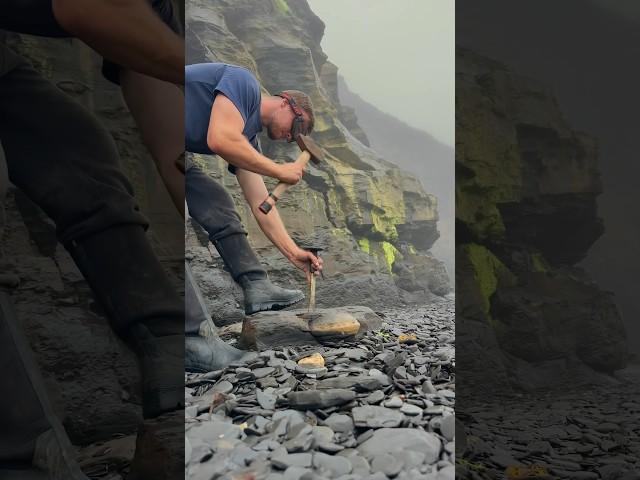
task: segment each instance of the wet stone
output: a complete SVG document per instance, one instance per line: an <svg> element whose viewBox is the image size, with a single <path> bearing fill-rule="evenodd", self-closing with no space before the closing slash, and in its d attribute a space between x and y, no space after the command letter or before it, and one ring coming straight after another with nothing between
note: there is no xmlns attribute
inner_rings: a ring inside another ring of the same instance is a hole
<svg viewBox="0 0 640 480"><path fill-rule="evenodd" d="M217 383L212 387L211 391L225 394L230 393L233 389L233 385L228 381L224 380Z"/></svg>
<svg viewBox="0 0 640 480"><path fill-rule="evenodd" d="M287 468L283 476L283 480L300 480L304 476L312 473L312 470L308 468L294 466L290 466L292 467Z"/></svg>
<svg viewBox="0 0 640 480"><path fill-rule="evenodd" d="M405 403L400 409L400 411L406 415L413 416L421 415L423 410L419 407L408 403Z"/></svg>
<svg viewBox="0 0 640 480"><path fill-rule="evenodd" d="M368 405L368 406L357 407L353 408L352 412L355 425L359 427L379 428L392 427L396 427L403 421L403 415L396 410L389 409L384 407Z"/></svg>
<svg viewBox="0 0 640 480"><path fill-rule="evenodd" d="M350 473L352 469L351 462L346 458L338 456L330 455L320 452L316 452L313 456L313 466L319 469L330 473L332 479Z"/></svg>
<svg viewBox="0 0 640 480"><path fill-rule="evenodd" d="M366 458L359 455L355 451L355 454L347 457L352 466L352 474L364 476L368 476L371 472L371 468L369 463Z"/></svg>
<svg viewBox="0 0 640 480"><path fill-rule="evenodd" d="M389 381L385 377L377 376L348 376L344 377L339 377L324 379L318 382L317 387L319 389L329 389L333 388L350 389L354 388L358 391L370 391L377 390L385 386L389 385Z"/></svg>
<svg viewBox="0 0 640 480"><path fill-rule="evenodd" d="M453 440L455 436L455 415L444 416L440 424L440 430L443 436L449 441ZM546 452L550 447L549 442L544 442L544 447L535 450L541 452Z"/></svg>
<svg viewBox="0 0 640 480"><path fill-rule="evenodd" d="M328 407L345 404L355 399L355 394L353 391L344 389L330 389L326 390L314 390L295 392L291 392L286 396L291 406L298 409L315 409Z"/></svg>
<svg viewBox="0 0 640 480"><path fill-rule="evenodd" d="M324 367L317 367L311 366L297 365L295 371L298 373L309 375L320 375L328 373L328 369Z"/></svg>
<svg viewBox="0 0 640 480"><path fill-rule="evenodd" d="M265 378L261 378L257 380L257 384L259 387L264 389L269 388L277 388L279 385L278 381L273 377L267 377Z"/></svg>
<svg viewBox="0 0 640 480"><path fill-rule="evenodd" d="M348 415L336 413L333 413L327 418L323 422L323 424L331 428L335 432L352 432L354 429L354 423L352 418Z"/></svg>
<svg viewBox="0 0 640 480"><path fill-rule="evenodd" d="M314 444L327 443L332 443L334 435L334 431L330 427L324 426L312 426L312 432L314 439Z"/></svg>
<svg viewBox="0 0 640 480"><path fill-rule="evenodd" d="M253 370L252 371L256 379L261 379L268 376L273 374L276 370L275 368L271 367L264 367L262 368L257 368Z"/></svg>
<svg viewBox="0 0 640 480"><path fill-rule="evenodd" d="M382 391L378 390L372 393L365 398L364 401L369 404L379 404L385 397Z"/></svg>
<svg viewBox="0 0 640 480"><path fill-rule="evenodd" d="M421 452L426 455L426 462L433 463L437 461L439 457L441 448L441 442L435 435L418 429L410 428L383 428L375 431L369 439L359 445L357 449L363 456L371 460L377 456L387 453L399 452L405 450L409 450Z"/></svg>
<svg viewBox="0 0 640 480"><path fill-rule="evenodd" d="M397 396L393 396L388 400L384 402L384 406L390 408L398 408L402 407L404 403L402 399L401 398Z"/></svg>
<svg viewBox="0 0 640 480"><path fill-rule="evenodd" d="M399 474L402 469L404 465L402 460L396 456L388 454L385 454L375 457L371 463L371 470L373 473L377 472L381 472L388 476L393 478Z"/></svg>
<svg viewBox="0 0 640 480"><path fill-rule="evenodd" d="M301 451L307 451L311 446L313 440L312 427L306 423L302 423L289 428L286 437L287 439L284 444L285 447L289 453Z"/></svg>
<svg viewBox="0 0 640 480"><path fill-rule="evenodd" d="M264 409L269 410L274 410L277 398L273 395L265 392L257 388L256 392L257 400L260 406Z"/></svg>
<svg viewBox="0 0 640 480"><path fill-rule="evenodd" d="M291 360L285 360L284 363L285 368L286 368L289 370L295 370L297 366L297 364L295 361Z"/></svg>
<svg viewBox="0 0 640 480"><path fill-rule="evenodd" d="M333 454L341 451L345 448L341 445L335 443L329 442L326 443L324 442L316 444L316 448L320 451Z"/></svg>
<svg viewBox="0 0 640 480"><path fill-rule="evenodd" d="M284 470L292 466L301 467L311 467L313 458L311 453L295 453L291 454L287 454L276 456L271 456L271 461L274 467Z"/></svg>

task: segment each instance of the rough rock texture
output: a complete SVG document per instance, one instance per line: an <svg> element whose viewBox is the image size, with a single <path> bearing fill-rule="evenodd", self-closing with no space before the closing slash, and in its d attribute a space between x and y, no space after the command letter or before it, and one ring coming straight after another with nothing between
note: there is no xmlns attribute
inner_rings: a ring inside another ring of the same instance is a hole
<svg viewBox="0 0 640 480"><path fill-rule="evenodd" d="M455 240L455 200L454 187L455 181L454 156L454 148L442 143L425 131L413 127L389 114L382 111L350 90L345 78L338 76L338 89L341 103L354 109L359 125L367 134L371 147L385 158L390 159L401 168L415 175L420 181L425 189L436 196L438 203L438 228L440 236L430 250L438 259L443 261L450 275L454 274ZM356 135L357 126L351 126L350 120L343 114L341 118L344 124Z"/></svg>
<svg viewBox="0 0 640 480"><path fill-rule="evenodd" d="M262 350L270 348L297 345L310 345L343 340L348 341L353 341L362 337L366 332L378 330L381 326L382 319L367 307L356 307L352 306L329 309L317 309L313 314L309 314L307 310L292 310L281 312L261 312L247 317L243 322L241 335L239 341L241 346L248 348Z"/></svg>
<svg viewBox="0 0 640 480"><path fill-rule="evenodd" d="M456 261L458 333L466 338L460 360L466 381L487 385L488 376L500 383L507 377L518 387L535 388L572 380L586 380L592 370L610 373L625 366L627 359L624 328L610 293L600 290L576 264L603 231L602 221L596 215L596 197L602 191L597 164L597 150L594 140L567 125L551 93L538 83L515 74L502 65L466 50L458 50L456 62L457 127L456 164L456 207L457 251ZM495 368L486 370L486 361Z"/></svg>
<svg viewBox="0 0 640 480"><path fill-rule="evenodd" d="M67 252L57 243L53 224L45 214L18 190L10 187L3 206L0 202L0 237L0 271L17 275L21 282L11 293L18 319L22 322L46 381L55 407L74 444L84 444L126 433L134 433L141 419L139 374L135 356L112 332L83 279ZM143 146L118 90L100 75L100 59L84 45L74 40L64 39L56 40L7 34L6 40L10 46L27 57L42 74L65 92L94 112L109 129L115 139L120 152L122 166L134 186L139 204L151 222L149 235L165 267L179 276L183 275L182 256L182 223L164 190L151 159Z"/></svg>
<svg viewBox="0 0 640 480"><path fill-rule="evenodd" d="M338 345L279 347L263 351L247 363L239 362L220 370L187 376L185 392L185 479L278 479L301 478L353 480L394 478L400 480L453 479L456 441L454 406L456 401L454 304L452 295L426 305L391 309L379 313L383 319L379 330L368 332L356 342L342 342ZM408 343L401 340L404 335L411 335L415 341Z"/></svg>
<svg viewBox="0 0 640 480"><path fill-rule="evenodd" d="M320 46L325 25L312 12L305 0L252 2L247 0L210 2L197 0L187 4L187 63L218 61L245 66L255 73L264 89L262 94L274 94L284 89L296 88L309 94L315 106L316 124L313 136L326 153L326 161L318 166L310 166L301 183L288 191L278 204L287 228L297 241L323 246L326 281L318 281L318 306L328 307L355 304L378 308L393 302L424 302L434 295L442 295L450 290L448 278L440 262L428 254L439 234L437 228L438 215L435 197L424 192L418 180L382 158L366 146L366 135L357 125L354 114L339 104L337 86L337 67L328 61ZM304 287L304 278L285 261L260 231L238 188L235 178L226 171L226 162L219 157L193 155L194 159L232 192L249 233L249 237L272 276L283 285ZM238 293L228 278L224 281L210 270L219 262L200 249L206 246L201 235L189 234L187 248L197 278L219 323L230 323L224 315L237 315L222 296L212 297L206 293ZM265 155L278 161L295 159L299 153L298 147L265 139L261 142Z"/></svg>
<svg viewBox="0 0 640 480"><path fill-rule="evenodd" d="M638 461L640 453L640 443L635 420L640 413L640 404L637 400L637 393L640 382L640 365L631 363L628 367L616 374L617 379L603 378L596 388L560 388L515 395L505 395L498 391L490 397L480 398L472 404L466 405L464 415L458 410L457 415L465 419L466 437L456 431L456 478L463 479L523 478L536 479L631 479L638 478Z"/></svg>

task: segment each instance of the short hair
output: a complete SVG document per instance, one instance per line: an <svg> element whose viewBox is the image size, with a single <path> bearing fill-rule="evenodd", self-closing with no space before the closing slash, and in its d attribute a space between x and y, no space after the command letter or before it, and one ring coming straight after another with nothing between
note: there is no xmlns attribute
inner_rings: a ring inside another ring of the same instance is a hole
<svg viewBox="0 0 640 480"><path fill-rule="evenodd" d="M309 96L301 91L295 90L285 90L281 93L287 93L295 102L297 106L301 108L307 115L309 119L308 129L308 133L311 133L313 129L315 120L313 109L313 105Z"/></svg>

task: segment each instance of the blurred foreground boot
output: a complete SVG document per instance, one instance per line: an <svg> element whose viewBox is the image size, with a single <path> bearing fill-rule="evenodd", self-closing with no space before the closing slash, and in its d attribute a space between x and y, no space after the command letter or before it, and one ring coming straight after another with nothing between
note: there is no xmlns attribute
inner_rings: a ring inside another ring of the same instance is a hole
<svg viewBox="0 0 640 480"><path fill-rule="evenodd" d="M267 273L261 265L248 241L247 236L241 233L231 235L213 242L225 263L233 278L243 288L245 314L250 315L260 311L281 309L299 302L305 298L303 292L299 290L284 289L273 284L268 277Z"/></svg>
<svg viewBox="0 0 640 480"><path fill-rule="evenodd" d="M7 293L0 291L0 370L2 374L2 393L0 397L0 478L4 480L90 480L82 472L75 460L76 454L59 419L54 412L38 367L27 341L15 316Z"/></svg>
<svg viewBox="0 0 640 480"><path fill-rule="evenodd" d="M139 358L142 377L143 417L152 418L166 412L184 407L184 303L169 280L152 249L141 225L120 225L79 239L66 246L88 283L115 330L131 347Z"/></svg>
<svg viewBox="0 0 640 480"><path fill-rule="evenodd" d="M208 312L202 296L187 262L185 260L185 306L186 322L185 351L185 370L192 372L207 372L222 369L234 362L247 361L258 356L254 353L240 350L229 345L219 338L216 328Z"/></svg>

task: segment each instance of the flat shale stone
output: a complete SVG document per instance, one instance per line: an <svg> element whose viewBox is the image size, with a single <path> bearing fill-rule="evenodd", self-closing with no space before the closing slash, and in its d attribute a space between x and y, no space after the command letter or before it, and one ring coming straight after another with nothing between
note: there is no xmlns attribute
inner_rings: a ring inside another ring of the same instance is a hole
<svg viewBox="0 0 640 480"><path fill-rule="evenodd" d="M287 398L291 407L298 409L320 409L345 404L355 399L355 392L344 389L329 389L325 390L312 390L287 393Z"/></svg>
<svg viewBox="0 0 640 480"><path fill-rule="evenodd" d="M403 420L403 416L399 411L377 406L368 405L366 406L356 407L352 409L352 412L355 426L360 427L378 428L395 427L399 425Z"/></svg>

